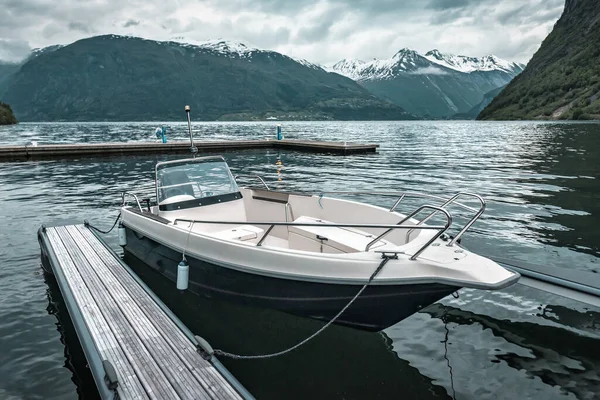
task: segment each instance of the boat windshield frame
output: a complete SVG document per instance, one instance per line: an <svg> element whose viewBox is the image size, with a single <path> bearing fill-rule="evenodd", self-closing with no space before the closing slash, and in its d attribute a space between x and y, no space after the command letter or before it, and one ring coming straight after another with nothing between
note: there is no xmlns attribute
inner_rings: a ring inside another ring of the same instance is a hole
<svg viewBox="0 0 600 400"><path fill-rule="evenodd" d="M225 159L221 156L209 156L205 157L200 157L159 162L155 166L155 193L157 203L160 211L169 211L220 203L237 199L242 197L235 179ZM226 176L217 177L216 183L220 186L229 186L228 190L217 190L217 193L213 193L209 186L203 185L203 181L194 178L188 175L189 172L208 175L214 167L201 170L200 164L218 164L223 168L219 173L225 172ZM166 197L163 191L168 188L178 192L188 198L182 200L166 204L160 204L170 198L177 195L172 194ZM163 185L164 175L161 176L161 172L169 168L173 168L173 172L176 172L177 178L173 179L173 183L169 185ZM184 166L184 168L177 170L177 166ZM189 171L184 171L187 165ZM198 165L196 172L194 165Z"/></svg>

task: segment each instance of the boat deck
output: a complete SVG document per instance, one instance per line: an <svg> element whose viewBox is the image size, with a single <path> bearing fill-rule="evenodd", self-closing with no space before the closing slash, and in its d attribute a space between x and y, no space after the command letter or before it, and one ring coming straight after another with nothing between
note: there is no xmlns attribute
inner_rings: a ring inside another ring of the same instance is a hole
<svg viewBox="0 0 600 400"><path fill-rule="evenodd" d="M87 157L103 157L125 155L165 154L190 154L190 146L189 142L170 142L166 143L144 142L83 143L79 144L41 144L36 146L26 145L10 145L0 146L0 162L22 160L65 159ZM337 154L342 155L377 152L378 144L370 144L301 140L263 140L197 141L195 145L200 153L206 153L220 151L233 151L253 149L277 149Z"/></svg>
<svg viewBox="0 0 600 400"><path fill-rule="evenodd" d="M203 358L198 351L198 344L191 333L122 261L111 249L83 224L42 228L38 234L45 264L50 264L63 296L100 394L102 398L139 399L239 399L252 397L213 356L210 361Z"/></svg>

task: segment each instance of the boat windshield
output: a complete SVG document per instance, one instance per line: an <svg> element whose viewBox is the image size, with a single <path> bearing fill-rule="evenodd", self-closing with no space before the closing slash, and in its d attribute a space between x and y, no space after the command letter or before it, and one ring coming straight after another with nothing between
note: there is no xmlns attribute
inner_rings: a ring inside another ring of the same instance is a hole
<svg viewBox="0 0 600 400"><path fill-rule="evenodd" d="M184 201L217 196L233 193L237 193L239 189L225 161L221 159L211 159L207 160L197 159L191 159L174 162L168 162L157 165L156 172L156 179L157 199L159 204L166 199L176 196L180 196L176 201Z"/></svg>

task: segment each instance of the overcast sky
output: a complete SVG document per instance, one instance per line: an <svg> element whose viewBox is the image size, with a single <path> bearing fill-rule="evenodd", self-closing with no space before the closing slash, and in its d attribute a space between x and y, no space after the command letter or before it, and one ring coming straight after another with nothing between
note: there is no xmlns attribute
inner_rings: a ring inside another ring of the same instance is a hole
<svg viewBox="0 0 600 400"><path fill-rule="evenodd" d="M259 48L270 49L321 64L331 64L343 58L389 58L404 46L422 52L436 48L443 52L476 56L493 54L511 61L527 62L550 31L563 10L565 0L0 0L0 60L16 61L25 57L32 48L68 43L90 36L112 33L164 40L181 36L195 40L222 39L234 40Z"/></svg>

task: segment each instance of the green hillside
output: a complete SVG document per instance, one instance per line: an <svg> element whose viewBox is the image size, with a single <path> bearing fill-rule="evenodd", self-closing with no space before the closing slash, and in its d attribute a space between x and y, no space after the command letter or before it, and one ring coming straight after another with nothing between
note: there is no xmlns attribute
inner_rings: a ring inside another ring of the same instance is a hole
<svg viewBox="0 0 600 400"><path fill-rule="evenodd" d="M378 98L350 79L326 71L317 66L274 52L235 47L223 42L201 47L174 42L161 42L130 37L106 35L86 39L33 56L14 73L5 87L4 98L11 103L17 117L24 121L73 121L174 120L181 119L183 106L189 104L194 111L194 118L205 120L228 119L259 119L267 115L295 119L404 119L413 117L401 108Z"/></svg>
<svg viewBox="0 0 600 400"><path fill-rule="evenodd" d="M546 119L600 119L600 0L566 0L565 10L552 31L535 54L523 72L519 75L479 114L478 119L491 120Z"/></svg>
<svg viewBox="0 0 600 400"><path fill-rule="evenodd" d="M495 97L499 95L506 86L507 85L503 85L488 92L484 94L483 100L479 103L471 108L470 110L465 113L458 113L454 115L451 119L462 119L471 120L476 119L479 114Z"/></svg>
<svg viewBox="0 0 600 400"><path fill-rule="evenodd" d="M18 122L14 115L12 110L10 106L6 103L0 102L0 125L6 125L15 124Z"/></svg>

